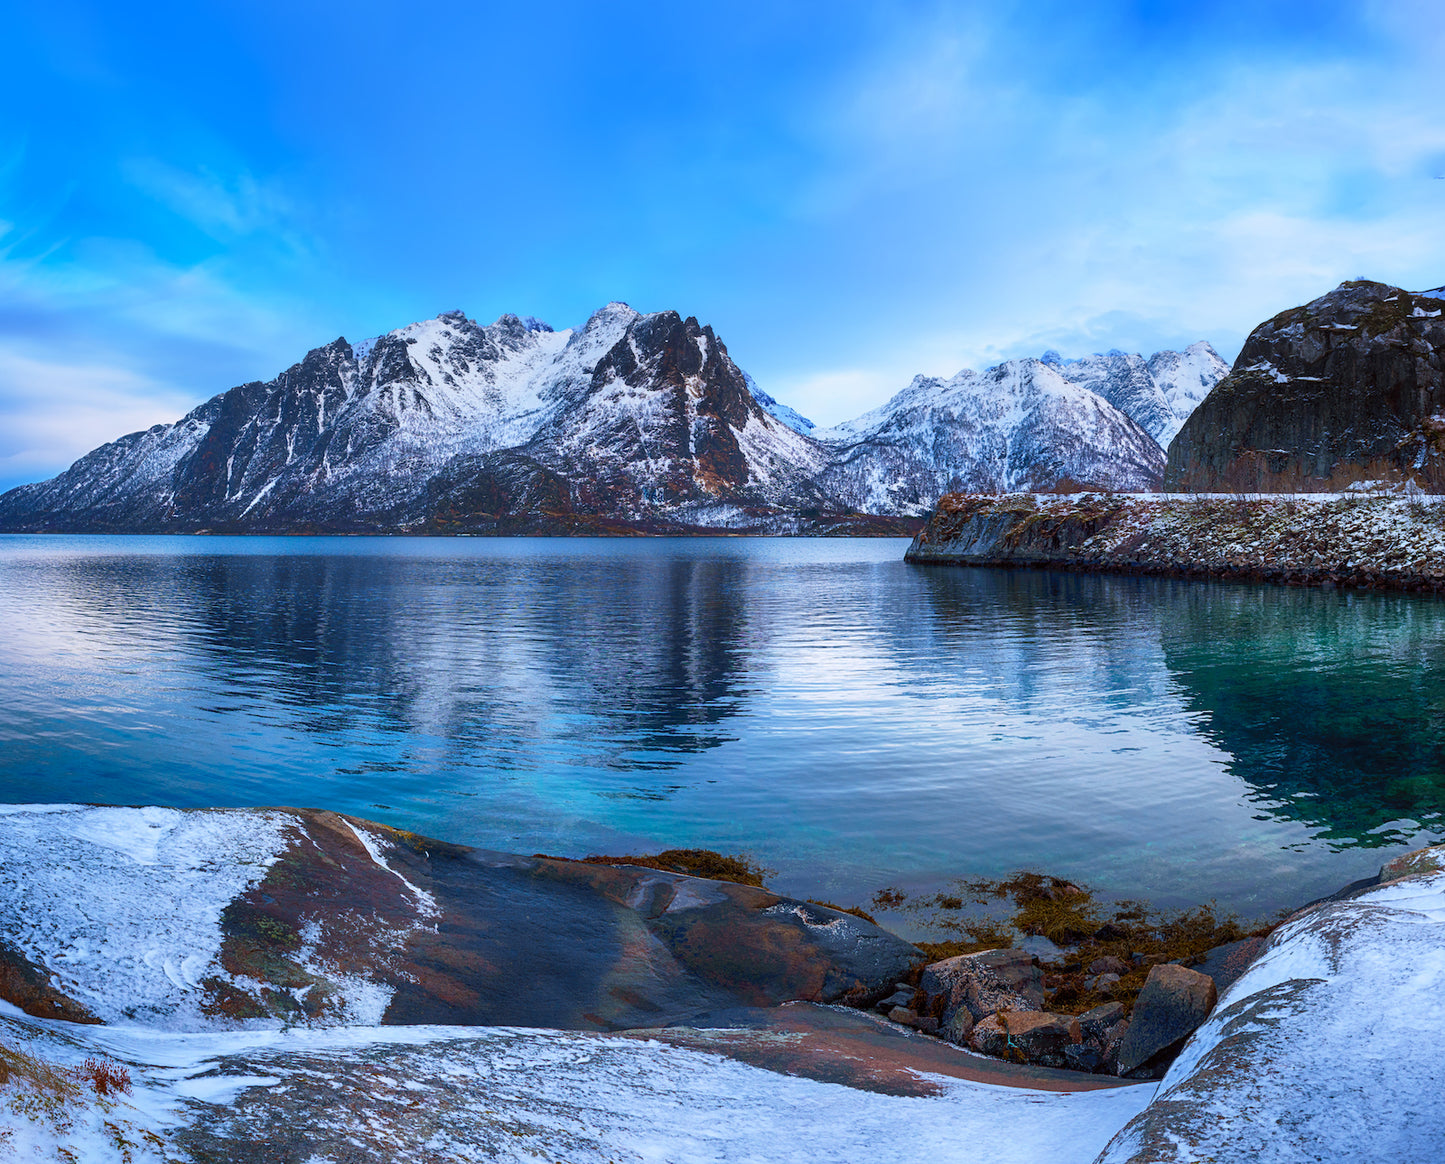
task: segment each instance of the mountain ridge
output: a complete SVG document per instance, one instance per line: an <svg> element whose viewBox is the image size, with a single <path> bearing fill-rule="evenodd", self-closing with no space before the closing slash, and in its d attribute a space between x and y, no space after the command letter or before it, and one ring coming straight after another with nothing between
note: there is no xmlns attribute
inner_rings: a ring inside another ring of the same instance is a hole
<svg viewBox="0 0 1445 1164"><path fill-rule="evenodd" d="M713 329L675 311L644 313L612 301L574 330L507 313L484 326L453 310L353 344L341 337L312 351L269 382L250 381L208 399L174 423L126 435L87 453L58 476L0 494L0 529L22 532L487 533L546 532L909 532L942 493L955 489L1051 488L1061 481L1124 489L1152 487L1162 473L1164 452L1141 422L1168 408L1167 391L1142 357L1111 353L1066 364L1023 359L945 380L920 376L885 405L847 424L824 430L766 393L735 363ZM1206 343L1155 355L1173 370L1219 361Z"/></svg>

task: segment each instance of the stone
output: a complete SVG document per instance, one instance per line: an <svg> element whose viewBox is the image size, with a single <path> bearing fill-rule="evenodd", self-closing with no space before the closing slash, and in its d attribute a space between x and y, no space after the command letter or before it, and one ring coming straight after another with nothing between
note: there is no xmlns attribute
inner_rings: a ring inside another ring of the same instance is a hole
<svg viewBox="0 0 1445 1164"><path fill-rule="evenodd" d="M945 1029L957 1008L966 1008L974 1022L1000 1009L1037 1010L1042 1006L1044 996L1042 971L1032 955L1017 949L1005 949L958 956L926 966L919 983L925 999L923 1011L938 1018Z"/></svg>
<svg viewBox="0 0 1445 1164"><path fill-rule="evenodd" d="M902 1006L896 1006L889 1011L887 1016L890 1020L903 1025L914 1025L918 1018L918 1014L910 1008Z"/></svg>
<svg viewBox="0 0 1445 1164"><path fill-rule="evenodd" d="M940 1027L939 1020L935 1017L924 1015L917 1018L912 1025L918 1030L924 1033L932 1035L938 1035Z"/></svg>
<svg viewBox="0 0 1445 1164"><path fill-rule="evenodd" d="M967 1045L976 1023L967 1007L960 1006L955 1008L945 1023L941 1024L940 1033L947 1041L962 1046Z"/></svg>
<svg viewBox="0 0 1445 1164"><path fill-rule="evenodd" d="M1445 871L1445 845L1435 845L1409 852L1386 863L1380 870L1378 881L1382 884L1409 876Z"/></svg>
<svg viewBox="0 0 1445 1164"><path fill-rule="evenodd" d="M1128 1031L1119 1049L1118 1074L1128 1076L1149 1064L1170 1062L1188 1036L1204 1022L1217 1002L1218 994L1214 981L1208 976L1181 966L1165 964L1153 967L1136 1001Z"/></svg>
<svg viewBox="0 0 1445 1164"><path fill-rule="evenodd" d="M1207 975L1215 982L1217 990L1221 993L1238 978L1253 961L1263 946L1266 939L1262 937L1252 937L1215 947L1206 952L1202 960L1189 968Z"/></svg>
<svg viewBox="0 0 1445 1164"><path fill-rule="evenodd" d="M1087 967L1087 971L1090 975L1111 974L1121 976L1127 973L1131 967L1122 959L1112 954L1094 959Z"/></svg>
<svg viewBox="0 0 1445 1164"><path fill-rule="evenodd" d="M1103 1059L1099 1051L1087 1044L1067 1045L1063 1052L1068 1068L1079 1071L1093 1073L1101 1066Z"/></svg>
<svg viewBox="0 0 1445 1164"><path fill-rule="evenodd" d="M910 1007L916 992L912 987L906 987L898 990L893 994L876 1004L876 1008L880 1013L887 1014L896 1007Z"/></svg>
<svg viewBox="0 0 1445 1164"><path fill-rule="evenodd" d="M1102 1048L1105 1036L1109 1029L1125 1017L1123 1004L1116 1002L1109 1002L1093 1008L1079 1016L1079 1020L1084 1039L1088 1041L1098 1042Z"/></svg>
<svg viewBox="0 0 1445 1164"><path fill-rule="evenodd" d="M1118 1075L1118 1053L1129 1026L1129 1019L1121 1019L1105 1031L1101 1037L1103 1049L1103 1070L1111 1074Z"/></svg>
<svg viewBox="0 0 1445 1164"><path fill-rule="evenodd" d="M1085 990L1102 992L1110 989L1120 981L1120 975L1116 973L1103 973L1085 980Z"/></svg>
<svg viewBox="0 0 1445 1164"><path fill-rule="evenodd" d="M1082 1036L1078 1020L1072 1016L1058 1015L1040 1011L999 1011L977 1023L969 1044L982 1054L1051 1067L1068 1067L1064 1048L1081 1043Z"/></svg>

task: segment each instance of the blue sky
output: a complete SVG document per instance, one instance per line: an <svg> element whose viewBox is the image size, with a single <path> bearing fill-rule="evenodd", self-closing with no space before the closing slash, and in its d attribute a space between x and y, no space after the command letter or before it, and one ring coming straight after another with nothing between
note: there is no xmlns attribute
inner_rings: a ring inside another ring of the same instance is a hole
<svg viewBox="0 0 1445 1164"><path fill-rule="evenodd" d="M1230 359L1256 322L1359 275L1423 289L1445 277L1445 9L1440 3L952 3L408 5L384 3L1 3L8 42L0 102L0 487L51 475L98 442L179 414L233 383L268 378L339 333L356 340L457 306L485 322L508 310L572 327L611 298L709 321L764 389L825 424L865 412L922 372L943 375L1054 347L1069 356L1116 346L1145 353L1207 337Z"/></svg>

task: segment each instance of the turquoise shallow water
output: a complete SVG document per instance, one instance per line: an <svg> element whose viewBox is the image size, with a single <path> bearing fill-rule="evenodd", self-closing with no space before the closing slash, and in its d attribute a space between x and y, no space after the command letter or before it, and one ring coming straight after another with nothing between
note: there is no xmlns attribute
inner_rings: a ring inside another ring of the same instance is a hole
<svg viewBox="0 0 1445 1164"><path fill-rule="evenodd" d="M950 878L1032 867L1084 880L1108 893L1182 905L1212 898L1247 915L1265 914L1332 890L1445 830L1445 603L1411 597L903 564L901 540L709 539L271 539L0 536L0 801L326 806L472 845L571 855L676 845L747 851L776 871L780 889L852 904L886 884L934 888Z"/></svg>

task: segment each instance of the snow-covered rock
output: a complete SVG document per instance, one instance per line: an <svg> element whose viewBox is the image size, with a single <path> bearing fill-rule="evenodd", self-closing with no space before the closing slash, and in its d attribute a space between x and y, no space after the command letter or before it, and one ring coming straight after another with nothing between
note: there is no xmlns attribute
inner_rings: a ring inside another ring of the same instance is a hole
<svg viewBox="0 0 1445 1164"><path fill-rule="evenodd" d="M570 1161L576 1164L639 1164L668 1161L704 1164L907 1164L965 1156L998 1164L1088 1164L1110 1137L1147 1103L1154 1085L1071 1092L1004 1087L939 1076L918 1077L909 1093L899 1094L763 1068L726 1054L727 1032L717 1032L724 1053L675 1045L654 1038L524 1029L428 1027L233 1032L183 1035L116 1027L73 1027L0 1012L0 1043L81 1080L86 1057L128 1066L133 1092L100 1098L80 1086L61 1096L13 1076L0 1095L0 1160L79 1160L89 1164L152 1164L225 1160L231 1164L286 1164L344 1160L358 1164Z"/></svg>
<svg viewBox="0 0 1445 1164"><path fill-rule="evenodd" d="M1438 1053L1445 1023L1445 859L1429 871L1365 889L1349 900L1326 902L1281 925L1253 965L1226 992L1216 1010L1185 1047L1165 1077L1155 1100L1110 1143L1098 1164L1136 1164L1215 1160L1246 1160L1269 1164L1308 1160L1379 1162L1438 1159L1445 1148L1445 1058Z"/></svg>
<svg viewBox="0 0 1445 1164"><path fill-rule="evenodd" d="M1147 359L1115 349L1076 360L1060 360L1054 352L1044 356L1065 379L1096 392L1144 428L1163 448L1167 446L1189 415L1209 391L1228 374L1229 368L1208 343L1200 341L1180 352L1171 350L1159 351Z"/></svg>

